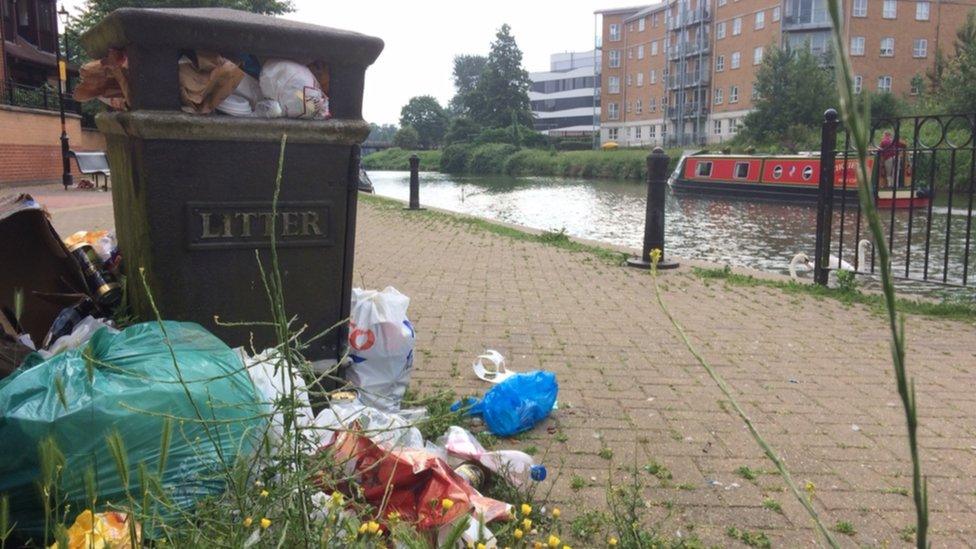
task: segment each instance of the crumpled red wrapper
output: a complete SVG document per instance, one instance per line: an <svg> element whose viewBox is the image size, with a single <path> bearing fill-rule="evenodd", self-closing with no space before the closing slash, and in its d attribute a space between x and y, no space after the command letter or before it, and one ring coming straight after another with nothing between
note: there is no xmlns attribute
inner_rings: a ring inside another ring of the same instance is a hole
<svg viewBox="0 0 976 549"><path fill-rule="evenodd" d="M357 479L367 501L378 508L386 501L384 514L398 513L400 519L417 524L418 528L426 530L439 527L453 522L462 516L472 514L484 518L485 523L495 520L507 520L511 517L510 506L506 503L483 496L454 471L443 459L424 450L399 448L388 451L379 447L367 437L351 432L339 433L330 448L337 462L346 463L347 471L357 473ZM441 503L446 498L454 502L450 509L444 509Z"/></svg>

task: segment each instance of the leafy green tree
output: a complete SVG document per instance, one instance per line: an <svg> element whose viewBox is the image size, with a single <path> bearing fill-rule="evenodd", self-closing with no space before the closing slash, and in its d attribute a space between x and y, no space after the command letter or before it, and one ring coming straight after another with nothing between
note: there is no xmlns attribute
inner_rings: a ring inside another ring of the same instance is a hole
<svg viewBox="0 0 976 549"><path fill-rule="evenodd" d="M890 92L867 92L862 94L862 101L869 101L870 111L871 118L875 120L885 120L894 118L902 115L906 108L904 102Z"/></svg>
<svg viewBox="0 0 976 549"><path fill-rule="evenodd" d="M488 60L486 56L474 55L456 55L454 59L453 78L456 92L449 104L449 110L454 114L459 116L468 112L468 104L471 94L475 89Z"/></svg>
<svg viewBox="0 0 976 549"><path fill-rule="evenodd" d="M822 123L824 110L837 105L837 99L832 70L820 63L819 58L811 53L808 48L774 47L768 49L757 72L754 85L758 96L754 104L755 109L745 117L739 139L752 144L789 146L788 142L798 141L796 137L802 128L816 129Z"/></svg>
<svg viewBox="0 0 976 549"><path fill-rule="evenodd" d="M510 31L510 25L503 24L492 43L488 59L473 91L465 101L465 105L474 121L486 127L501 127L510 125L514 116L518 122L531 126L532 120L528 91L530 84L528 73L522 66L522 53Z"/></svg>
<svg viewBox="0 0 976 549"><path fill-rule="evenodd" d="M367 138L367 141L372 142L392 142L393 139L398 129L396 125L390 124L385 124L381 125L374 123L370 123L370 132Z"/></svg>
<svg viewBox="0 0 976 549"><path fill-rule="evenodd" d="M955 45L955 56L948 61L946 69L943 74L941 84L937 92L944 109L956 112L971 113L976 111L976 88L973 84L976 80L976 9L968 13L966 22L957 30Z"/></svg>
<svg viewBox="0 0 976 549"><path fill-rule="evenodd" d="M409 126L406 126L399 129L396 133L393 140L394 146L408 150L417 149L420 143L420 137L416 129Z"/></svg>
<svg viewBox="0 0 976 549"><path fill-rule="evenodd" d="M482 127L471 119L466 117L461 116L451 119L448 130L444 138L444 143L449 144L465 142L470 142L482 131Z"/></svg>
<svg viewBox="0 0 976 549"><path fill-rule="evenodd" d="M402 106L400 121L401 127L411 127L418 133L420 146L424 148L430 148L438 145L442 140L447 130L449 119L447 113L433 96L425 95L411 98L406 105Z"/></svg>

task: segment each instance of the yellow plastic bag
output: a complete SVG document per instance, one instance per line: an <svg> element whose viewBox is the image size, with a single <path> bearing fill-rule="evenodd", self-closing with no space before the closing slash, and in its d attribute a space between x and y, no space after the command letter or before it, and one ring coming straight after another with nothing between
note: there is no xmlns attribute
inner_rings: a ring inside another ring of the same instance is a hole
<svg viewBox="0 0 976 549"><path fill-rule="evenodd" d="M126 513L108 512L94 514L89 510L84 510L76 519L74 523L67 531L68 539L68 549L128 549L134 545L131 541L129 525L129 517ZM140 546L141 535L140 526L136 523L135 528L136 537L135 546ZM49 549L58 549L58 543L54 543Z"/></svg>

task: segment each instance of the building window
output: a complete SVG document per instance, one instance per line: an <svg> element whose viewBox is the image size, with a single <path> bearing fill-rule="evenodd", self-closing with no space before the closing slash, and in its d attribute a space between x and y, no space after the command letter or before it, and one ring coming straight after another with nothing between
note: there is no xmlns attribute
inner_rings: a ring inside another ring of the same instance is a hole
<svg viewBox="0 0 976 549"><path fill-rule="evenodd" d="M886 19L896 19L897 15L897 0L883 0L883 12L882 16Z"/></svg>
<svg viewBox="0 0 976 549"><path fill-rule="evenodd" d="M714 99L714 104L718 105L722 104L724 99L724 88L716 88L713 93Z"/></svg>
<svg viewBox="0 0 976 549"><path fill-rule="evenodd" d="M720 72L724 71L725 65L725 55L720 55L716 57L715 67L715 71Z"/></svg>
<svg viewBox="0 0 976 549"><path fill-rule="evenodd" d="M609 24L609 41L621 41L621 29L619 24Z"/></svg>
<svg viewBox="0 0 976 549"><path fill-rule="evenodd" d="M644 59L645 55L645 49L643 45L639 45L637 51L637 59Z"/></svg>
<svg viewBox="0 0 976 549"><path fill-rule="evenodd" d="M878 77L878 92L890 92L892 88L892 77L887 75Z"/></svg>
<svg viewBox="0 0 976 549"><path fill-rule="evenodd" d="M614 102L608 104L608 120L619 120L619 104Z"/></svg>
<svg viewBox="0 0 976 549"><path fill-rule="evenodd" d="M652 68L649 72L649 83L653 85L654 83L655 85L657 81L656 76L656 70Z"/></svg>
<svg viewBox="0 0 976 549"><path fill-rule="evenodd" d="M652 15L652 27L658 27L659 23L659 14L656 13Z"/></svg>
<svg viewBox="0 0 976 549"><path fill-rule="evenodd" d="M657 126L653 124L649 126L649 128L648 135L649 139L654 139L656 136L656 132Z"/></svg>
<svg viewBox="0 0 976 549"><path fill-rule="evenodd" d="M608 93L615 94L620 93L620 78L617 76L608 76Z"/></svg>
<svg viewBox="0 0 976 549"><path fill-rule="evenodd" d="M724 21L716 24L716 39L724 39L726 35L726 24Z"/></svg>
<svg viewBox="0 0 976 549"><path fill-rule="evenodd" d="M894 57L894 37L886 37L881 39L880 46L880 56L885 57Z"/></svg>
<svg viewBox="0 0 976 549"><path fill-rule="evenodd" d="M723 6L727 4L727 0L718 0L717 4L719 5L717 6Z"/></svg>
<svg viewBox="0 0 976 549"><path fill-rule="evenodd" d="M919 95L921 92L922 80L917 76L911 80L910 95Z"/></svg>
<svg viewBox="0 0 976 549"><path fill-rule="evenodd" d="M714 120L713 123L713 133L716 135L720 135L722 132L722 120Z"/></svg>
<svg viewBox="0 0 976 549"><path fill-rule="evenodd" d="M637 80L636 85L639 87L643 86L644 82L643 83L643 78L644 74L642 72L636 74L636 78Z"/></svg>
<svg viewBox="0 0 976 549"><path fill-rule="evenodd" d="M639 32L643 32L645 31L646 23L645 19L647 19L643 17L638 20L638 30Z"/></svg>
<svg viewBox="0 0 976 549"><path fill-rule="evenodd" d="M863 56L865 52L865 37L861 36L851 36L850 51L850 55L855 56Z"/></svg>
<svg viewBox="0 0 976 549"><path fill-rule="evenodd" d="M627 114L631 113L631 102L629 101L628 100L625 104L625 109Z"/></svg>
<svg viewBox="0 0 976 549"><path fill-rule="evenodd" d="M761 64L763 56L763 46L758 46L754 48L754 57L753 62L755 66Z"/></svg>
<svg viewBox="0 0 976 549"><path fill-rule="evenodd" d="M754 29L756 30L763 29L765 25L765 11L760 11L755 14Z"/></svg>
<svg viewBox="0 0 976 549"><path fill-rule="evenodd" d="M618 128L609 128L608 131L608 139L611 141L616 141L618 138Z"/></svg>
<svg viewBox="0 0 976 549"><path fill-rule="evenodd" d="M627 74L626 77L626 84L628 87L632 86L632 78L631 74Z"/></svg>
<svg viewBox="0 0 976 549"><path fill-rule="evenodd" d="M730 86L729 102L730 104L737 103L739 99L739 90L737 86Z"/></svg>
<svg viewBox="0 0 976 549"><path fill-rule="evenodd" d="M915 16L916 20L923 21L928 21L930 18L930 1L916 1L916 12Z"/></svg>
<svg viewBox="0 0 976 549"><path fill-rule="evenodd" d="M609 68L618 68L621 66L620 51L618 50L609 50Z"/></svg>
<svg viewBox="0 0 976 549"><path fill-rule="evenodd" d="M730 69L738 69L740 66L741 56L740 52L733 52L731 55Z"/></svg>
<svg viewBox="0 0 976 549"><path fill-rule="evenodd" d="M652 43L651 41L651 55L654 56L658 54L658 43L657 41L653 41Z"/></svg>
<svg viewBox="0 0 976 549"><path fill-rule="evenodd" d="M860 75L856 75L854 78L854 94L860 94L862 90L863 86L863 77Z"/></svg>
<svg viewBox="0 0 976 549"><path fill-rule="evenodd" d="M648 102L647 111L650 112L655 112L656 110L656 101L654 97L650 97Z"/></svg>
<svg viewBox="0 0 976 549"><path fill-rule="evenodd" d="M852 11L852 17L867 17L867 0L853 0Z"/></svg>
<svg viewBox="0 0 976 549"><path fill-rule="evenodd" d="M777 23L780 19L781 14L779 6L775 6L773 9L772 16L772 21Z"/></svg>
<svg viewBox="0 0 976 549"><path fill-rule="evenodd" d="M736 17L733 21L733 27L732 34L733 36L740 35L741 33L742 21L741 17Z"/></svg>
<svg viewBox="0 0 976 549"><path fill-rule="evenodd" d="M643 107L642 100L638 99L637 99L635 103L635 110L636 114L641 114L643 111Z"/></svg>
<svg viewBox="0 0 976 549"><path fill-rule="evenodd" d="M712 170L712 162L708 161L699 161L696 166L696 176L701 177L710 177Z"/></svg>
<svg viewBox="0 0 976 549"><path fill-rule="evenodd" d="M638 126L634 128L635 134L635 139L640 140L642 139L642 126Z"/></svg>
<svg viewBox="0 0 976 549"><path fill-rule="evenodd" d="M915 39L913 43L913 57L918 58L923 58L927 57L927 39Z"/></svg>
<svg viewBox="0 0 976 549"><path fill-rule="evenodd" d="M732 134L736 134L738 130L739 124L739 119L737 118L732 118L734 119L729 119L729 133Z"/></svg>

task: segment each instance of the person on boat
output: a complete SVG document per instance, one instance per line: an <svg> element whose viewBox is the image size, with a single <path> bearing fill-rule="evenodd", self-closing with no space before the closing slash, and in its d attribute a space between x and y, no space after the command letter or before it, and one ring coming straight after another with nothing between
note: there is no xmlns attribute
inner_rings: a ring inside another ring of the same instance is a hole
<svg viewBox="0 0 976 549"><path fill-rule="evenodd" d="M880 143L880 154L882 162L882 176L884 179L885 187L891 187L895 186L895 169L897 153L897 146L890 131L884 131L882 139Z"/></svg>

